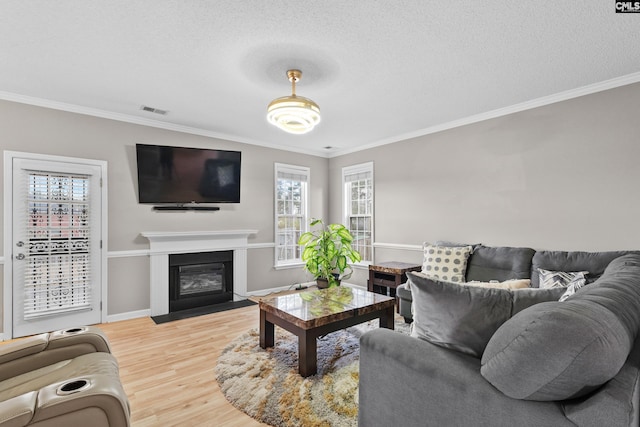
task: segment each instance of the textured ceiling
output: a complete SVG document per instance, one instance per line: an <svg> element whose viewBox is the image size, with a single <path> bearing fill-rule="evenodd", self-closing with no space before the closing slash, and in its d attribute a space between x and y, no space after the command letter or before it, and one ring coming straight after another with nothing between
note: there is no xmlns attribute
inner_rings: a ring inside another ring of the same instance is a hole
<svg viewBox="0 0 640 427"><path fill-rule="evenodd" d="M614 0L465 1L318 1L238 0L230 1L134 0L1 0L0 5L0 98L186 131L242 142L330 156L418 135L528 105L536 105L640 80L640 14L615 14ZM272 99L291 93L285 74L288 68L300 68L304 73L296 92L319 103L323 121L310 135L285 134L265 121L266 106ZM139 110L141 104L169 111L165 117Z"/></svg>

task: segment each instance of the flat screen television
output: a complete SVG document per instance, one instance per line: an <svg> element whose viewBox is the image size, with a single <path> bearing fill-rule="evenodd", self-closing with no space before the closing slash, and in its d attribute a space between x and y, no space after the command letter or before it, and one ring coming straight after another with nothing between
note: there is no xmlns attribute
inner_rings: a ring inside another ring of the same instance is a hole
<svg viewBox="0 0 640 427"><path fill-rule="evenodd" d="M136 144L136 149L139 203L161 204L166 203L176 204L201 203L240 203L241 152L222 150Z"/></svg>

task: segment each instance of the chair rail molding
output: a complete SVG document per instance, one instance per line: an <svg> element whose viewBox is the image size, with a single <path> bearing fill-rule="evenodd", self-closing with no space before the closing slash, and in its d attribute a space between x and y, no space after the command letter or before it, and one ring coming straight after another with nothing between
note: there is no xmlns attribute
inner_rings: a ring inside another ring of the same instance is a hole
<svg viewBox="0 0 640 427"><path fill-rule="evenodd" d="M388 243L380 242L376 242L372 245L376 248L393 249L397 250L418 251L423 251L423 245L408 244Z"/></svg>

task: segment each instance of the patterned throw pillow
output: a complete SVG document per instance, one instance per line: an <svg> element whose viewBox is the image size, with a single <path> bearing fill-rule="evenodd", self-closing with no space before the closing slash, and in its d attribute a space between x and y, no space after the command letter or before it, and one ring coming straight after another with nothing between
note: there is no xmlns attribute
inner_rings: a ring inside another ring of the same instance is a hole
<svg viewBox="0 0 640 427"><path fill-rule="evenodd" d="M439 280L457 283L461 283L465 282L465 278L467 265L467 261L470 255L472 248L471 246L453 247L437 246L426 244L423 246L424 254L422 272L426 275Z"/></svg>
<svg viewBox="0 0 640 427"><path fill-rule="evenodd" d="M573 288L573 292L586 284L586 279L585 277L588 271L572 272L550 271L538 267L539 279L539 288L545 288L568 287L571 285Z"/></svg>
<svg viewBox="0 0 640 427"><path fill-rule="evenodd" d="M586 281L584 277L580 278L576 278L572 281L568 285L566 290L562 296L560 297L559 301L564 301L571 296L578 290L584 286L586 285Z"/></svg>

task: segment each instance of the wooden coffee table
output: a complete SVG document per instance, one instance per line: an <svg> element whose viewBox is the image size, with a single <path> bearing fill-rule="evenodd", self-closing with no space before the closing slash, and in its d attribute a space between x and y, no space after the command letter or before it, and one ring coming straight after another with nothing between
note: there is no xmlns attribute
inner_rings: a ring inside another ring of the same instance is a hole
<svg viewBox="0 0 640 427"><path fill-rule="evenodd" d="M299 293L264 299L259 302L260 314L260 347L265 348L274 346L274 324L298 336L299 373L303 378L317 373L317 338L332 332L378 318L380 327L394 329L394 298L370 292L344 284L338 287L305 291Z"/></svg>

